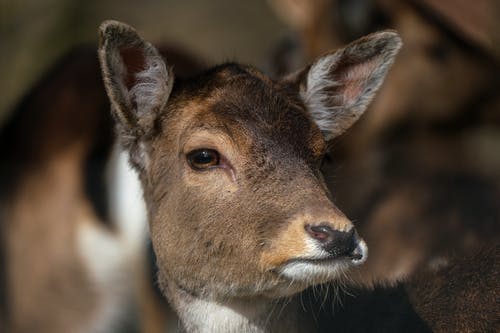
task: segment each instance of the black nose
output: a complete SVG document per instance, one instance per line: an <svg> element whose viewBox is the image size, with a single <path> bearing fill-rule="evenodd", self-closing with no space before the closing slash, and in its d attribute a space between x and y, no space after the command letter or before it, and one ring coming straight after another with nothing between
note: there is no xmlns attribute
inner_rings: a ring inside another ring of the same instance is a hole
<svg viewBox="0 0 500 333"><path fill-rule="evenodd" d="M351 228L348 232L338 231L333 229L329 226L324 224L318 225L306 225L305 228L308 234L319 242L325 251L335 257L352 257L357 246L359 241L357 234L354 228Z"/></svg>

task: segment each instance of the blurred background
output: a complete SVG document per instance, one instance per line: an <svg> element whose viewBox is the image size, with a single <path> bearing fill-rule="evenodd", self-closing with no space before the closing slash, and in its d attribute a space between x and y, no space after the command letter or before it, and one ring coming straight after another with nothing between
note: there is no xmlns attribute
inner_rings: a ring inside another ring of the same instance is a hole
<svg viewBox="0 0 500 333"><path fill-rule="evenodd" d="M330 49L337 48L368 33L383 29L396 29L402 36L404 46L374 103L354 128L334 142L323 170L338 206L357 224L370 249L370 259L360 270L353 273L353 280L366 286L396 281L413 273L446 265L448 255L466 255L486 246L498 243L500 211L500 10L496 0L359 0L177 1L173 0L119 1L5 0L0 3L0 151L0 332L162 332L178 324L157 290L154 282L154 260L148 246L144 214L131 212L140 195L132 198L132 204L119 196L134 186L133 182L121 189L117 184L120 156L116 154L108 105L101 82L95 51L97 26L105 19L117 19L133 25L143 37L159 46L179 76L189 76L210 65L229 60L252 64L276 77L298 69Z"/></svg>
<svg viewBox="0 0 500 333"><path fill-rule="evenodd" d="M4 118L20 97L59 57L73 47L85 43L96 43L97 28L104 19L114 19L124 21L135 27L152 42L169 42L183 47L211 63L218 63L231 58L261 66L266 60L267 54L286 31L286 27L275 16L264 0L248 2L232 2L228 0L219 0L209 1L195 0L187 2L171 0L121 1L22 0L18 1L5 0L0 3L0 30L1 70L3 78L0 82L3 97L0 102L0 120Z"/></svg>

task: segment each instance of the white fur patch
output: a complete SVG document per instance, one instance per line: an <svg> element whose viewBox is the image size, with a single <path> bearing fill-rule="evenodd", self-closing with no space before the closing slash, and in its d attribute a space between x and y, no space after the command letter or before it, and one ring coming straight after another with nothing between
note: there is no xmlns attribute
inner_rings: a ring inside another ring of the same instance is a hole
<svg viewBox="0 0 500 333"><path fill-rule="evenodd" d="M280 274L293 281L299 281L314 284L318 281L324 282L333 280L339 277L350 265L358 265L364 263L368 256L368 249L364 240L360 240L355 251L361 254L362 258L358 260L350 259L334 259L325 261L321 259L326 259L331 256L328 252L324 250L318 242L310 238L305 240L306 246L306 251L303 255L303 258L311 259L311 261L293 261L283 266L280 270Z"/></svg>
<svg viewBox="0 0 500 333"><path fill-rule="evenodd" d="M266 310L266 306L259 306L258 304L245 306L240 304L230 304L226 305L200 299L196 299L189 303L190 304L181 310L185 311L183 315L183 321L188 332L205 332L209 333L228 332L242 332L255 333L266 332L261 322L252 320L253 319L261 317Z"/></svg>
<svg viewBox="0 0 500 333"><path fill-rule="evenodd" d="M292 262L287 264L280 270L280 274L293 281L298 281L317 285L318 281L325 282L333 280L340 277L349 264L344 261L340 261L330 262L331 261L324 262L318 261L320 262Z"/></svg>
<svg viewBox="0 0 500 333"><path fill-rule="evenodd" d="M147 214L146 207L144 202L142 188L137 174L131 167L128 162L129 156L128 152L122 150L120 146L116 144L113 150L108 167L108 181L109 195L108 200L110 207L110 216L112 223L118 227L120 237L125 240L131 252L142 251L148 234L147 223Z"/></svg>
<svg viewBox="0 0 500 333"><path fill-rule="evenodd" d="M182 297L178 299L177 307L184 325L183 332L216 333L220 332L263 333L269 332L280 333L288 333L313 332L311 322L307 319L299 315L303 310L296 300L280 300L256 296L255 297L233 298L224 299L219 302L215 301L188 297L189 298Z"/></svg>
<svg viewBox="0 0 500 333"><path fill-rule="evenodd" d="M354 259L350 262L352 262L352 264L357 265L363 264L367 260L369 251L366 243L363 239L361 239L358 244L356 250L355 248L355 252L359 253L363 256L359 259L355 260Z"/></svg>
<svg viewBox="0 0 500 333"><path fill-rule="evenodd" d="M98 296L98 306L95 310L93 318L83 332L111 332L114 326L122 320L132 301L140 276L139 270L143 270L143 264L147 230L146 223L146 209L144 204L140 185L135 172L128 166L128 154L122 152L115 146L109 165L109 196L111 222L116 226L116 230L111 230L107 228L90 212L84 210L78 222L77 241L79 252L84 261L94 288Z"/></svg>
<svg viewBox="0 0 500 333"><path fill-rule="evenodd" d="M83 332L103 333L112 331L113 327L125 313L127 305L131 296L133 283L130 279L130 271L127 267L130 261L124 248L122 240L92 220L83 218L79 221L78 232L77 230L79 251L86 265L91 280L93 284L92 286L98 296L98 305L94 310L94 315Z"/></svg>

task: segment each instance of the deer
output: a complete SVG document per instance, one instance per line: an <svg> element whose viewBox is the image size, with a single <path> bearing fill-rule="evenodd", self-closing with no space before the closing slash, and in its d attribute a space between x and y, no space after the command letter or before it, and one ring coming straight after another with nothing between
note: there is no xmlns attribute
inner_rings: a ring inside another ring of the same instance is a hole
<svg viewBox="0 0 500 333"><path fill-rule="evenodd" d="M401 46L401 39L395 31L383 31L366 36L340 49L326 54L304 68L281 79L272 79L254 67L233 63L224 63L186 80L175 78L169 65L153 45L145 40L130 25L112 20L103 22L99 29L99 59L105 88L109 98L118 138L141 182L147 211L152 243L158 266L158 282L164 294L179 316L184 330L190 332L311 332L313 323L301 310L300 302L293 297L310 286L338 280L352 267L361 265L368 258L368 248L351 221L336 207L319 170L329 142L343 133L360 118L384 80ZM280 315L271 313L275 306L284 307Z"/></svg>
<svg viewBox="0 0 500 333"><path fill-rule="evenodd" d="M3 159L0 165L0 294L0 331L13 333L120 332L124 331L163 332L172 312L155 289L147 251L148 246L146 220L137 176L130 168L126 157L114 143L111 114L107 113L108 102L100 76L100 71L94 45L81 45L71 50L55 63L19 103L0 130L0 151ZM187 76L201 68L201 61L184 50L163 44L160 48L160 53L168 55L178 77Z"/></svg>

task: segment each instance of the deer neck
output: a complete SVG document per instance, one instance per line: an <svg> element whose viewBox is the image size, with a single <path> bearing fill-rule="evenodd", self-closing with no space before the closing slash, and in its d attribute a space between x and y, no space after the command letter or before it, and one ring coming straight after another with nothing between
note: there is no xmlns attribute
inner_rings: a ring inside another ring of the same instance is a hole
<svg viewBox="0 0 500 333"><path fill-rule="evenodd" d="M244 333L283 332L291 333L309 331L309 322L303 318L299 305L293 300L274 300L262 297L240 298L236 299L232 298L222 301L208 300L194 295L179 288L170 288L168 297L181 319L185 332L240 332Z"/></svg>

